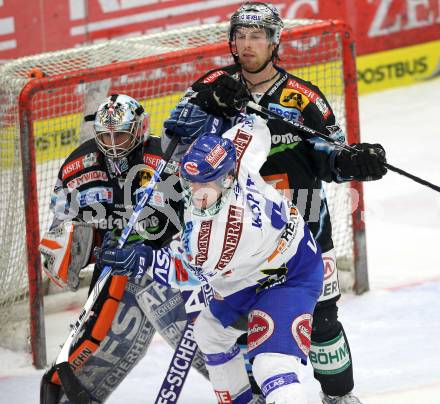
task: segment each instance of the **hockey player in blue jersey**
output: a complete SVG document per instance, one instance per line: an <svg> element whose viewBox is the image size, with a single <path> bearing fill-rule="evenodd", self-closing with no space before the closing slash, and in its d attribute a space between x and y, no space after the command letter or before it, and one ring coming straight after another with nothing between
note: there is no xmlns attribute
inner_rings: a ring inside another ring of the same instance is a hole
<svg viewBox="0 0 440 404"><path fill-rule="evenodd" d="M183 228L178 237L167 247L157 250L140 243L121 249L114 248L108 239L96 258L103 265L111 265L114 272L139 278L149 276L159 282L176 287L185 287L189 285L210 284L215 291L214 297L197 318L194 325L194 336L204 356L211 382L220 403L249 403L253 398L243 358L236 341L243 331L236 327L243 318L247 319L248 351L253 367L253 374L268 404L307 403L299 378L300 363L306 363L311 341L312 314L321 290L323 278L323 265L319 247L303 219L291 202L264 181L259 172L270 150L270 133L263 118L252 115L220 136L203 134L191 146L182 158L180 173L182 185L187 198Z"/></svg>

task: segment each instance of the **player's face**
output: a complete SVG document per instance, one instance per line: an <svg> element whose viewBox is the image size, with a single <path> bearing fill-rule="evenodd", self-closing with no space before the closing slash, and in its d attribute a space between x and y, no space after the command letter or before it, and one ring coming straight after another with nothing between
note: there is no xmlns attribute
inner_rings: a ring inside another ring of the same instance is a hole
<svg viewBox="0 0 440 404"><path fill-rule="evenodd" d="M117 147L119 149L127 150L129 147L131 143L131 134L127 132L105 132L100 135L101 141L107 146Z"/></svg>
<svg viewBox="0 0 440 404"><path fill-rule="evenodd" d="M246 70L250 72L258 70L267 60L271 58L275 45L269 42L266 31L264 29L248 27L239 27L235 30L234 37L236 49L241 66Z"/></svg>
<svg viewBox="0 0 440 404"><path fill-rule="evenodd" d="M190 182L189 185L191 192L191 199L193 206L199 209L207 209L218 200L222 193L222 188L217 181L210 181L212 182L202 183Z"/></svg>

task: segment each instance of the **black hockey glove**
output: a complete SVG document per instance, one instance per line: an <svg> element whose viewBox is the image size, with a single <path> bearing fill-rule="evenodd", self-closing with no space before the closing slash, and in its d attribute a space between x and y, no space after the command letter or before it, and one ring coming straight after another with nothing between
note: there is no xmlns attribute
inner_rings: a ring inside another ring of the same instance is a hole
<svg viewBox="0 0 440 404"><path fill-rule="evenodd" d="M246 88L242 83L234 79L229 74L223 74L210 84L203 83L203 82L194 84L192 88L197 94L191 101L200 106L205 111L211 114L217 115L221 114L227 117L233 117L237 115L241 108L245 106L250 97Z"/></svg>
<svg viewBox="0 0 440 404"><path fill-rule="evenodd" d="M359 181L368 181L377 180L381 178L386 174L387 170L383 163L386 163L385 151L383 147L379 144L360 143L351 145L355 149L350 151L344 150L339 151L335 158L335 166L338 176L344 179L353 179Z"/></svg>

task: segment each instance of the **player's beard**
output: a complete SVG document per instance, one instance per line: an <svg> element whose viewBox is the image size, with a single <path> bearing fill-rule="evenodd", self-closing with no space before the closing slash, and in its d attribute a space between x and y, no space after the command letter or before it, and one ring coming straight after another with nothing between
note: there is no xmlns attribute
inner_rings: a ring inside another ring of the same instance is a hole
<svg viewBox="0 0 440 404"><path fill-rule="evenodd" d="M243 51L244 55L238 58L241 67L245 72L249 73L254 74L258 73L266 68L272 61L272 51L270 51L264 57L260 57L256 55L252 57L248 57L244 56L248 52L244 52ZM267 49L270 50L270 45Z"/></svg>

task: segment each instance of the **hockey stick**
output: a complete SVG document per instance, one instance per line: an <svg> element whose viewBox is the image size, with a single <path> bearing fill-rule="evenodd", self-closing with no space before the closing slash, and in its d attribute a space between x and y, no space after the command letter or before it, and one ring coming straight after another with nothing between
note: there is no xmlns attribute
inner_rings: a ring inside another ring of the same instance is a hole
<svg viewBox="0 0 440 404"><path fill-rule="evenodd" d="M214 293L209 284L201 287L196 294L196 289L181 290L182 297L185 302L185 308L187 312L187 321L178 344L173 355L154 404L160 404L177 403L198 348L193 336L193 325L196 318L200 312L200 304L207 306Z"/></svg>
<svg viewBox="0 0 440 404"><path fill-rule="evenodd" d="M77 321L73 324L71 331L56 359L54 367L57 372L65 394L69 400L76 404L87 404L91 402L91 398L88 392L77 378L69 364L69 353L71 346L91 313L92 308L111 274L111 267L107 265L102 271L79 316ZM143 193L142 197L137 204L131 216L118 241L118 248L122 248L126 242L135 225L142 210L148 202L153 192L154 187L160 180L161 175L172 155L178 143L179 139L176 135L172 139L162 159L161 159L148 184L143 187Z"/></svg>
<svg viewBox="0 0 440 404"><path fill-rule="evenodd" d="M282 120L286 123L300 132L299 136L304 139L308 140L314 137L318 137L323 139L330 143L335 145L342 149L349 151L355 151L353 147L342 142L334 139L329 136L308 127L307 126L295 121L291 121L275 112L269 110L252 101L248 101L247 107L266 115ZM414 181L430 188L440 193L440 187L414 175L407 172L388 163L382 163L388 169L404 176ZM300 135L302 134L307 135L303 137Z"/></svg>

